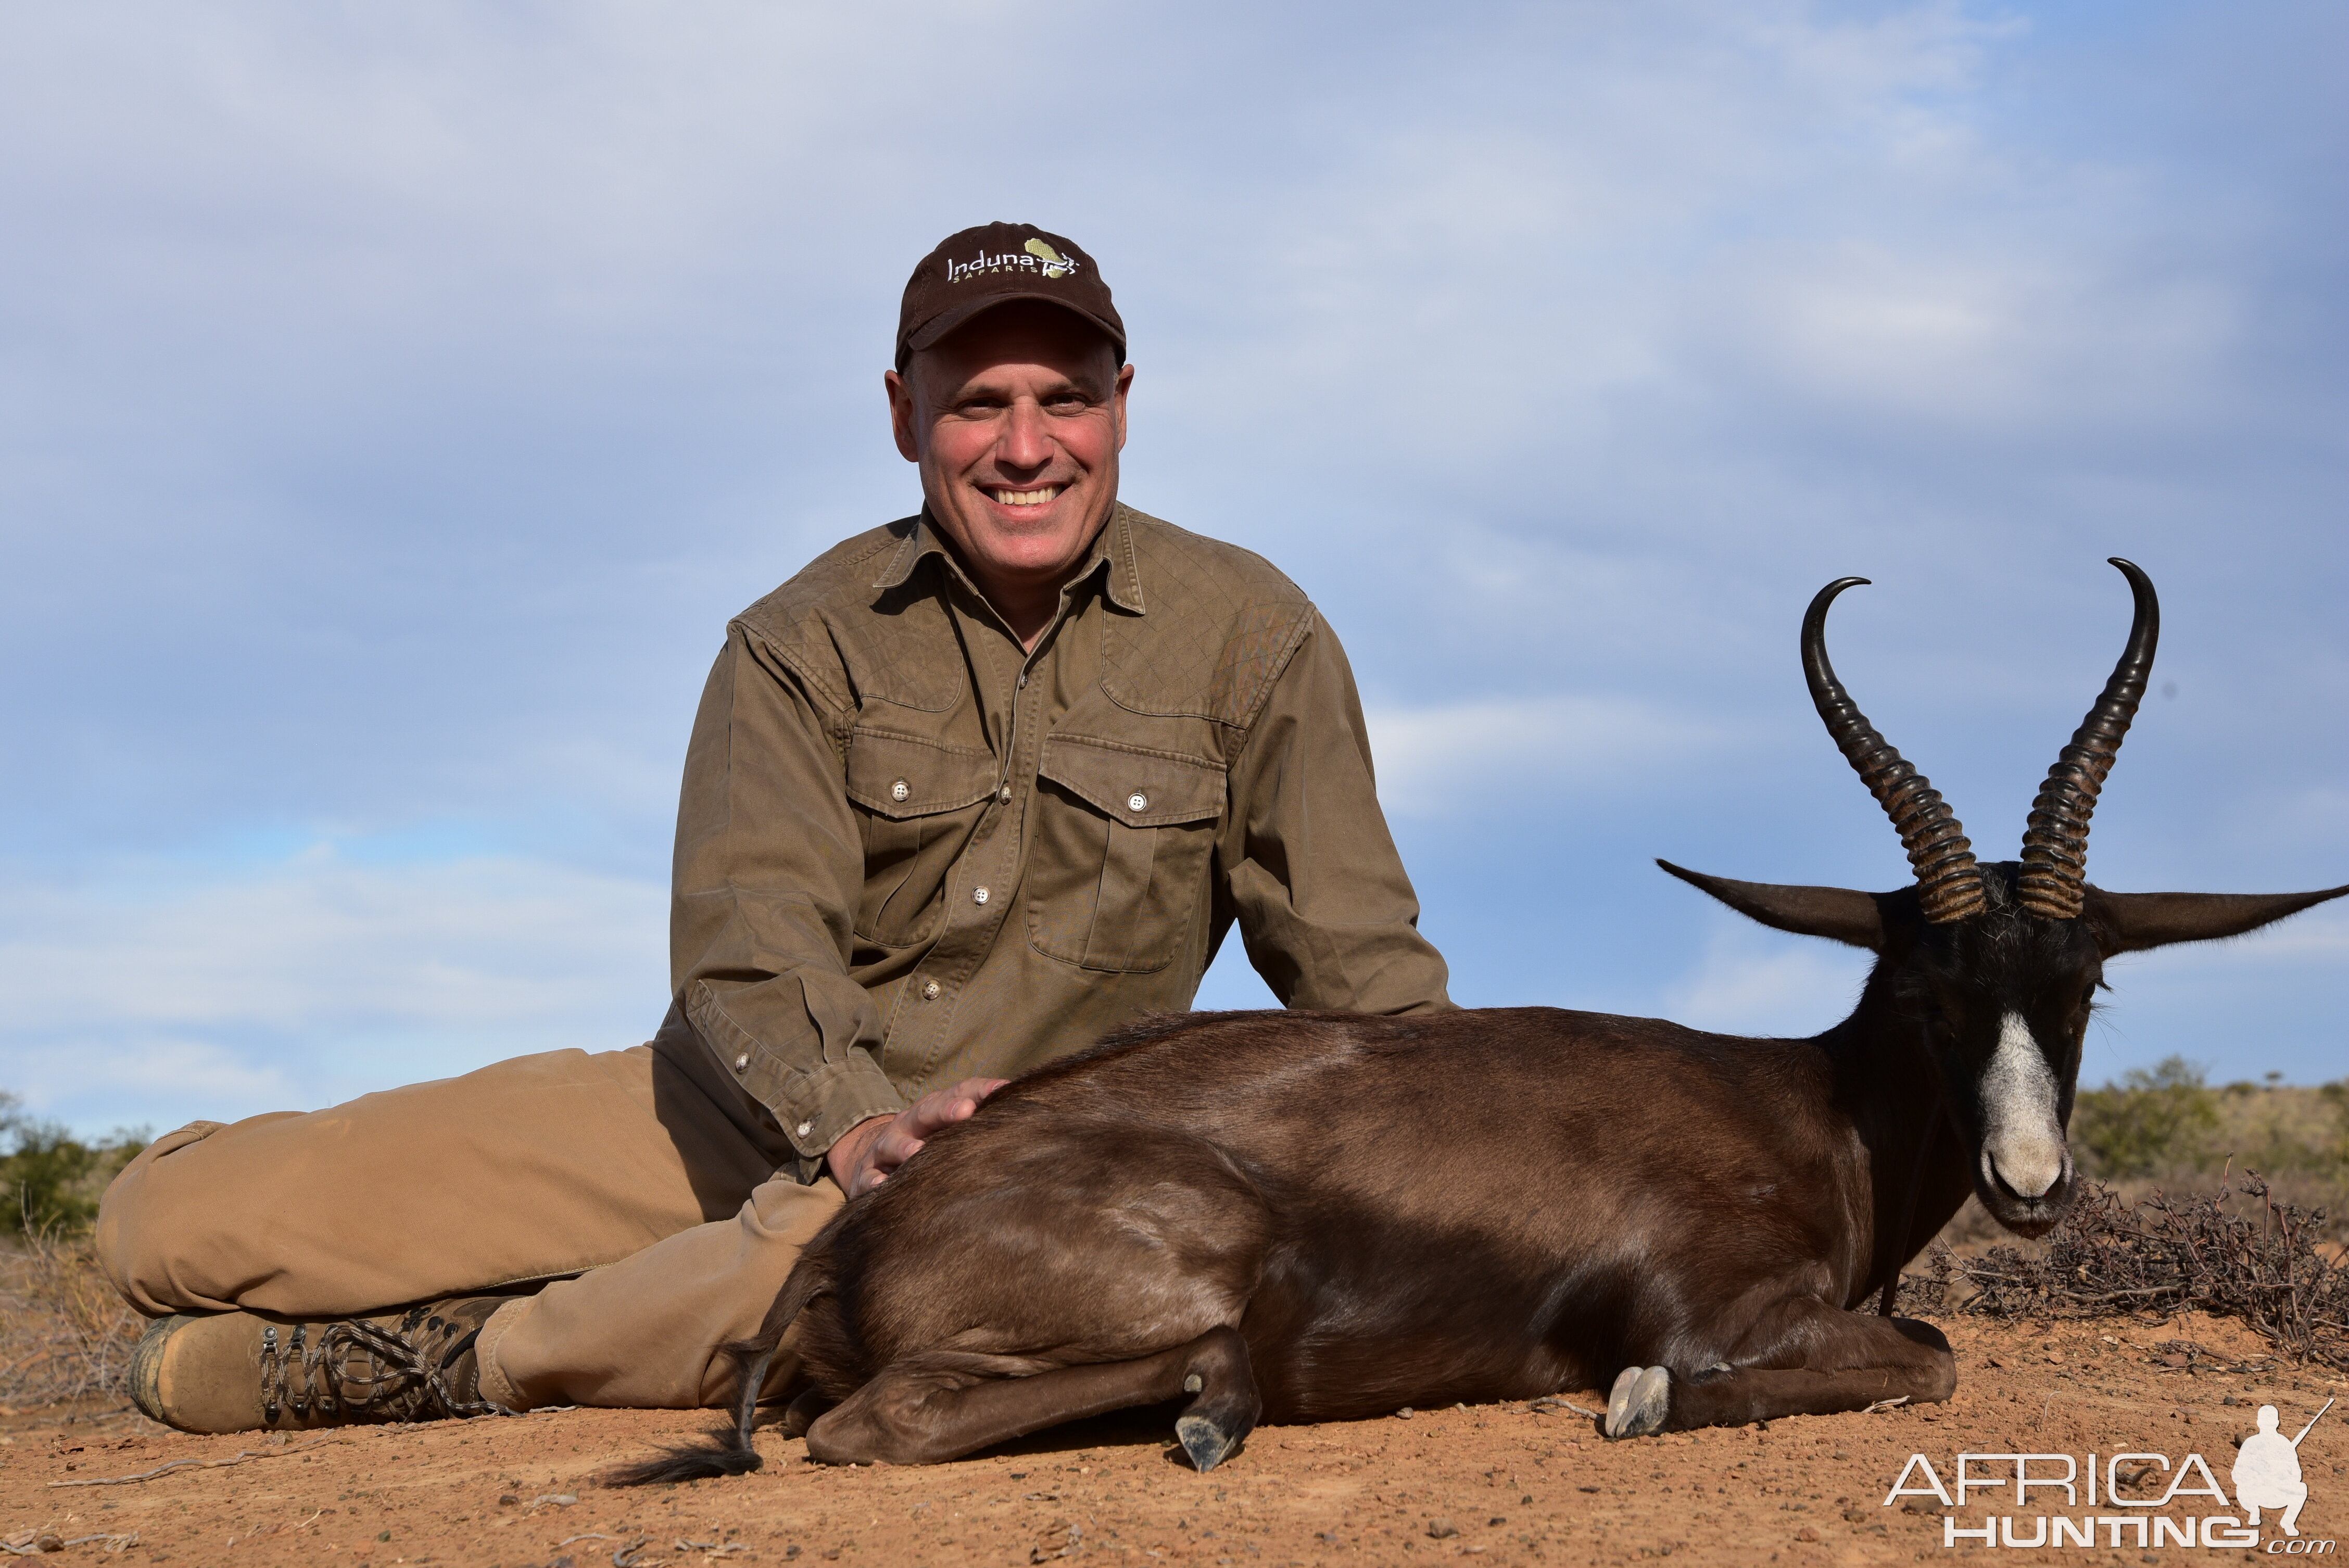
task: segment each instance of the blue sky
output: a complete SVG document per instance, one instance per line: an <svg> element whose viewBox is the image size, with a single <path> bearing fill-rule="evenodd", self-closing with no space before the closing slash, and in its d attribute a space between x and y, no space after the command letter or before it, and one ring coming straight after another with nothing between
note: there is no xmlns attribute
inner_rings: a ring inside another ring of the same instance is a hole
<svg viewBox="0 0 2349 1568"><path fill-rule="evenodd" d="M634 1044L663 1011L667 837L687 723L725 620L833 540L913 509L914 480L886 439L879 383L905 273L947 231L1015 217L1077 236L1115 285L1139 367L1123 493L1142 508L1265 552L1309 589L1348 643L1372 713L1384 796L1462 1002L1597 1006L1754 1032L1811 1032L1842 1015L1861 969L1855 954L1748 927L1651 868L1652 855L1746 879L1898 885L1899 843L1817 727L1794 659L1800 608L1832 576L1871 576L1835 614L1837 663L1871 716L1952 799L1980 846L2011 855L2033 788L2110 667L2128 615L2114 552L2152 572L2167 611L2158 686L2104 798L2090 868L2104 886L2255 891L2349 882L2349 599L2344 14L2335 5L1612 4L1423 6L648 4L123 5L0 7L0 1087L83 1129L302 1108L529 1049ZM2226 1078L2340 1076L2349 915L2325 910L2246 942L2127 960L2088 1052L2091 1082L2178 1051ZM1202 1001L1243 1006L1265 995L1232 946Z"/></svg>

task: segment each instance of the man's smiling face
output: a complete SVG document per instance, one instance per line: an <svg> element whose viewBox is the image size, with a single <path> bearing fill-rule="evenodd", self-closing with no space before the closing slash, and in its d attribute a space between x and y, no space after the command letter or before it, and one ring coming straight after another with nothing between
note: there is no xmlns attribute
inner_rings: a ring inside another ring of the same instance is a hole
<svg viewBox="0 0 2349 1568"><path fill-rule="evenodd" d="M914 358L905 375L886 375L894 432L901 454L918 464L931 513L981 586L1023 633L1028 605L1056 602L1058 586L1090 547L1114 502L1132 367L1119 366L1110 341L1083 319L1051 304L1019 301L986 312Z"/></svg>

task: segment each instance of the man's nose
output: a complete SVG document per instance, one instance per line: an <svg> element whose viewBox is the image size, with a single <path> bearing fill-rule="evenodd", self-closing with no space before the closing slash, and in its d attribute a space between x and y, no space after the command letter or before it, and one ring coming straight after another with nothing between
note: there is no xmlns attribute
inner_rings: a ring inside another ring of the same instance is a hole
<svg viewBox="0 0 2349 1568"><path fill-rule="evenodd" d="M1009 409L997 450L997 459L1009 469L1038 469L1051 461L1054 449L1045 411L1035 403L1016 403Z"/></svg>

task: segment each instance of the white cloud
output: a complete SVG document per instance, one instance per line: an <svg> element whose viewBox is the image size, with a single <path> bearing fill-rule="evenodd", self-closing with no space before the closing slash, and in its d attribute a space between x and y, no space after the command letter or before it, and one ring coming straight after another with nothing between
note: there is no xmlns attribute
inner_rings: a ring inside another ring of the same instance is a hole
<svg viewBox="0 0 2349 1568"><path fill-rule="evenodd" d="M1871 238L1754 247L1743 253L1676 331L1686 355L1875 426L1888 420L1970 435L1996 433L2043 443L2058 429L2090 437L2117 428L2168 425L2220 410L2245 308L2222 282L2148 271L2122 246L2056 234L2022 241L2002 233L1992 246L1954 245L1929 232Z"/></svg>
<svg viewBox="0 0 2349 1568"><path fill-rule="evenodd" d="M1594 789L1618 788L1714 751L1737 738L1735 728L1628 696L1561 695L1516 698L1488 698L1422 707L1374 707L1366 709L1382 807L1392 816L1474 815L1482 807L1516 811L1566 787Z"/></svg>
<svg viewBox="0 0 2349 1568"><path fill-rule="evenodd" d="M195 1119L230 1120L268 1109L309 1109L336 1097L320 1096L307 1065L260 1061L249 1045L242 1050L210 1040L150 1033L94 1011L86 1030L0 1037L0 1077L39 1114L68 1114L87 1132L143 1123L158 1131Z"/></svg>
<svg viewBox="0 0 2349 1568"><path fill-rule="evenodd" d="M648 1036L665 1006L665 890L635 881L504 855L388 865L358 863L329 843L234 871L154 862L119 867L103 883L14 883L0 904L0 1081L24 1090L36 1108L97 1120L129 1119L125 1104L151 1119L224 1119L267 1109L306 1109L361 1089L453 1072L528 1049L625 1047Z"/></svg>
<svg viewBox="0 0 2349 1568"><path fill-rule="evenodd" d="M1666 1016L1692 1027L1738 1035L1807 1037L1826 1028L1849 1015L1874 955L1815 939L1791 938L1743 924L1716 923L1694 968L1665 987Z"/></svg>
<svg viewBox="0 0 2349 1568"><path fill-rule="evenodd" d="M399 867L353 865L323 845L249 875L173 887L168 875L101 888L16 889L0 920L0 1015L18 1026L55 1027L88 1017L93 1003L121 1019L309 1027L330 1016L396 1018L440 1024L493 1024L596 1004L624 979L641 979L647 952L658 954L667 898L661 888L502 857Z"/></svg>

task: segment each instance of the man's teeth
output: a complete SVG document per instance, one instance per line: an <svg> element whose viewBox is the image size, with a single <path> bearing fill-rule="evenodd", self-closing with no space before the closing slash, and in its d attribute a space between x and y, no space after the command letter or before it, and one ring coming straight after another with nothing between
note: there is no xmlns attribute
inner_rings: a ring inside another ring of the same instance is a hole
<svg viewBox="0 0 2349 1568"><path fill-rule="evenodd" d="M1057 496L1061 487L1050 486L1030 490L1019 490L999 489L993 492L998 503L1011 506L1047 504Z"/></svg>

